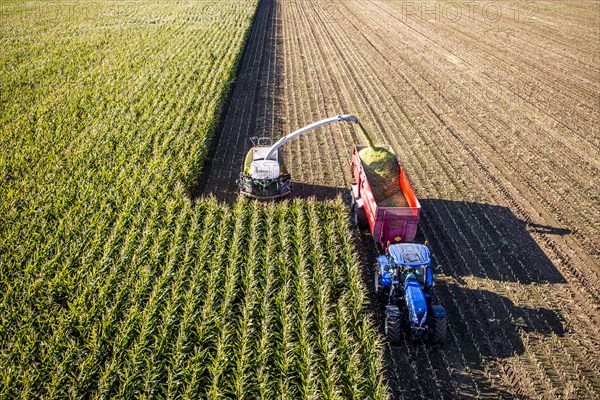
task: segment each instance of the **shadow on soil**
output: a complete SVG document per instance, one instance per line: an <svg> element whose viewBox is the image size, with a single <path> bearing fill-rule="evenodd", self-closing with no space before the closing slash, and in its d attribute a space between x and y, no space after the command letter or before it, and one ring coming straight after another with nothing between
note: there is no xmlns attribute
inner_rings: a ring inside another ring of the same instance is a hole
<svg viewBox="0 0 600 400"><path fill-rule="evenodd" d="M529 223L519 219L506 207L479 203L432 199L420 199L422 210L416 242L422 243L429 240L434 262L443 273L463 283L463 277L472 277L525 284L538 283L566 283L565 279L538 245L532 235L568 235L571 231L563 228ZM314 197L319 200L333 199L339 195L350 204L350 193L348 189L297 182L292 182L292 197L299 198ZM361 243L361 252L367 256L365 262L372 263L376 254L373 239L369 231L360 231Z"/></svg>
<svg viewBox="0 0 600 400"><path fill-rule="evenodd" d="M416 242L429 241L438 278L435 295L448 312L451 336L445 345L411 344L406 340L398 346L385 346L386 376L393 398L436 398L440 396L448 398L527 398L517 394L502 390L490 380L489 375L503 359L524 354L526 348L521 338L526 334L541 337L562 336L566 332L562 316L553 310L514 303L507 297L489 290L469 288L466 281L475 279L510 283L508 287L521 284L564 283L564 278L540 248L532 235L568 235L571 231L561 228L527 223L514 216L509 208L486 204L433 199L421 199L422 215ZM363 279L370 293L371 306L378 328L383 337L383 323L382 302L372 294L373 274L371 268L377 255L377 249L369 230L354 230L361 263L366 267L363 271ZM338 195L349 201L351 193L346 189L294 182L293 197L314 197L321 200L334 198Z"/></svg>
<svg viewBox="0 0 600 400"><path fill-rule="evenodd" d="M561 228L528 223L519 219L506 207L479 203L431 199L421 199L422 211L417 241L429 240L435 261L443 265L442 271L461 281L461 276L472 276L500 281L515 282L524 284L537 283L565 283L565 279L535 241L532 235L565 235L570 234L569 230Z"/></svg>
<svg viewBox="0 0 600 400"><path fill-rule="evenodd" d="M548 337L552 335L563 336L565 332L564 324L561 318L555 311L538 307L518 306L506 297L487 290L476 290L438 281L436 288L436 295L443 303L450 318L452 334L456 337L458 344L462 346L466 343L471 343L476 345L479 355L479 361L504 358L523 354L525 350L520 334L525 333ZM470 315L477 319L473 323L467 318L457 318L459 315ZM454 345L449 343L449 348Z"/></svg>
<svg viewBox="0 0 600 400"><path fill-rule="evenodd" d="M436 296L445 307L449 317L450 332L447 342L442 345L410 343L407 337L398 346L385 346L386 376L393 398L450 398L473 399L490 398L499 399L528 398L500 388L489 380L489 374L502 359L524 354L526 349L521 338L524 334L547 337L554 335L561 336L565 333L564 325L559 315L552 310L517 305L505 297L486 290L474 290L442 282L436 286ZM384 337L382 304L377 302L376 319L381 336Z"/></svg>
<svg viewBox="0 0 600 400"><path fill-rule="evenodd" d="M242 168L246 152L251 146L250 137L257 136L278 137L282 134L281 128L284 123L284 112L282 103L282 44L281 29L275 0L261 0L236 72L236 78L222 111L219 125L216 129L202 171L192 192L193 198L211 194L222 201L234 202L238 194L236 181Z"/></svg>
<svg viewBox="0 0 600 400"><path fill-rule="evenodd" d="M486 290L473 290L441 281L436 285L436 296L445 307L449 317L449 338L444 345L418 344L409 343L407 337L399 346L386 346L385 351L386 362L388 366L386 377L394 398L435 398L439 397L469 399L493 398L497 399L528 398L523 396L503 390L489 380L489 374L502 359L524 354L525 346L521 338L524 334L540 337L561 336L565 334L564 325L559 315L552 310L517 305L505 297ZM377 303L375 312L380 334L384 337L382 303ZM442 385L432 384L437 379Z"/></svg>

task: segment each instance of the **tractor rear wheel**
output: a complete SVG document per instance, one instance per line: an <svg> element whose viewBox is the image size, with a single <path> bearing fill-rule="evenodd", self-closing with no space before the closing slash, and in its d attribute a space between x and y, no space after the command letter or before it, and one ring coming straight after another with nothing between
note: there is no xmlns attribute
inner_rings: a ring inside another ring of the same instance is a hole
<svg viewBox="0 0 600 400"><path fill-rule="evenodd" d="M396 344L400 342L401 336L401 321L399 317L386 316L385 321L385 334L388 341L392 344Z"/></svg>
<svg viewBox="0 0 600 400"><path fill-rule="evenodd" d="M448 331L447 316L441 317L436 317L434 321L433 333L432 340L435 343L444 343L446 340Z"/></svg>

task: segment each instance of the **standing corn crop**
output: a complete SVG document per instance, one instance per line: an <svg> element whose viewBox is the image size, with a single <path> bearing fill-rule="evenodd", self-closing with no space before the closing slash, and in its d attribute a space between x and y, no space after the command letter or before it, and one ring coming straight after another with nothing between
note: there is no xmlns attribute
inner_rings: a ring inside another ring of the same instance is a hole
<svg viewBox="0 0 600 400"><path fill-rule="evenodd" d="M385 398L377 340L364 311L364 293L341 202L298 202L261 207L243 200L230 207L211 199L189 200L201 168L256 7L256 0L212 2L94 2L94 6L45 4L43 13L18 0L2 11L0 65L0 297L0 398L130 398L142 396L178 398L271 397ZM64 7L86 7L75 13Z"/></svg>

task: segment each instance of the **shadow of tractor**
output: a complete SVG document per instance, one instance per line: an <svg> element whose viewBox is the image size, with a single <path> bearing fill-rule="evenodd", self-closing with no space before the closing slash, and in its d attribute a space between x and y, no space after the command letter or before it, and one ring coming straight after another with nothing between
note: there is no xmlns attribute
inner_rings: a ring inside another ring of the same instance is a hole
<svg viewBox="0 0 600 400"><path fill-rule="evenodd" d="M524 354L526 350L523 340L523 336L563 336L565 332L563 320L555 311L543 308L516 304L506 297L490 291L466 288L441 277L437 281L436 296L445 308L449 318L449 333L447 341L442 345L409 342L406 334L403 340L396 346L386 345L384 354L388 368L386 376L393 398L462 398L515 398L515 394L500 388L488 378L502 359ZM381 335L383 336L383 312L375 312Z"/></svg>
<svg viewBox="0 0 600 400"><path fill-rule="evenodd" d="M435 199L421 199L422 210L417 241L429 240L434 260L443 266L441 271L459 280L463 276L472 276L506 282L516 282L524 284L537 283L565 283L565 279L537 243L534 236L539 240L542 235L567 235L571 232L567 229L530 223L517 218L508 207L471 202L454 201Z"/></svg>
<svg viewBox="0 0 600 400"><path fill-rule="evenodd" d="M491 359L499 359L523 354L525 350L521 337L526 334L538 335L548 337L554 335L563 336L565 332L563 320L557 312L549 309L516 304L506 297L488 290L467 288L453 283L449 283L440 277L436 281L436 294L439 300L445 307L448 314L452 340L445 346L449 349L455 346L472 350L466 354L475 354L478 358Z"/></svg>

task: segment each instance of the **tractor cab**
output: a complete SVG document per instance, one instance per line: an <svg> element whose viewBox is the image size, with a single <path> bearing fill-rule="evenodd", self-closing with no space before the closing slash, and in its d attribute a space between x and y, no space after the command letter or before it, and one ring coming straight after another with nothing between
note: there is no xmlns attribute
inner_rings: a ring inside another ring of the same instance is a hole
<svg viewBox="0 0 600 400"><path fill-rule="evenodd" d="M433 276L431 268L431 258L428 246L422 244L406 243L391 244L388 248L388 253L390 261L399 269L399 278L403 283L409 279L415 279L419 284L423 290L427 292L433 285Z"/></svg>

